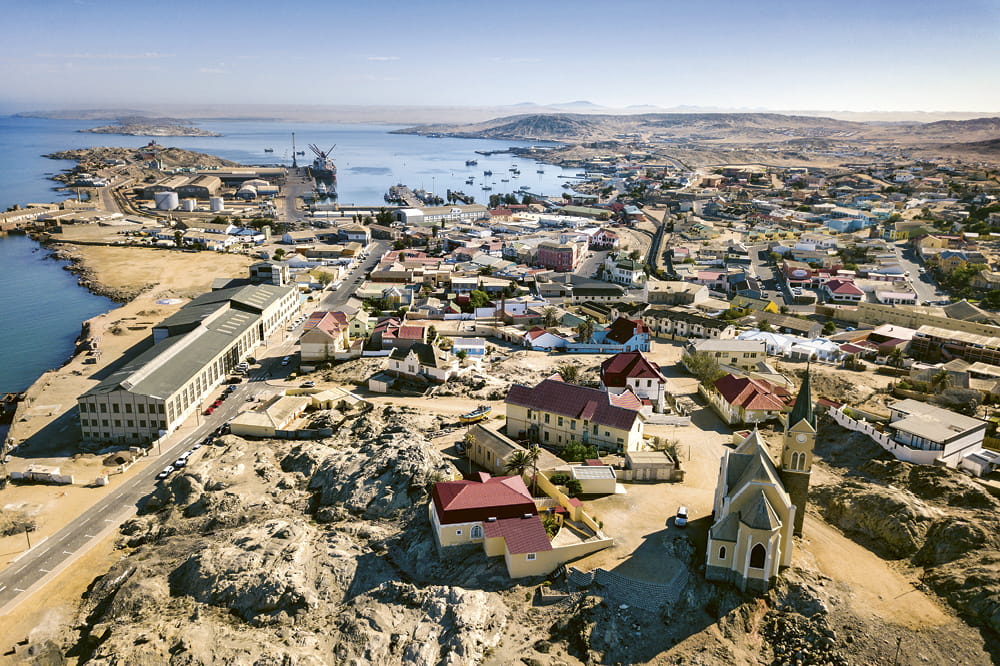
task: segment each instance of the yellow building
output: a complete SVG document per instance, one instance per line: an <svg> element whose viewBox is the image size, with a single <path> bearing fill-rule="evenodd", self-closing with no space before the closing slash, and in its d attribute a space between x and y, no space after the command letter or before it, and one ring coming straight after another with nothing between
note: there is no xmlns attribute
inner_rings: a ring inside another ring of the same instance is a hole
<svg viewBox="0 0 1000 666"><path fill-rule="evenodd" d="M524 439L561 448L573 441L595 446L599 449L625 452L639 450L641 446L645 419L641 414L642 403L629 389L617 395L603 390L565 383L557 374L532 387L514 384L506 397L506 431L509 437L520 440Z"/></svg>
<svg viewBox="0 0 1000 666"><path fill-rule="evenodd" d="M730 308L743 314L748 314L754 311L761 311L777 314L781 311L779 307L774 301L767 299L760 299L739 295L733 297L730 303Z"/></svg>
<svg viewBox="0 0 1000 666"><path fill-rule="evenodd" d="M721 461L714 503L715 521L709 531L706 556L706 579L732 582L743 590L765 591L783 567L791 565L793 544L792 536L801 532L806 507L816 433L816 421L812 406L808 370L785 428L780 466L775 466L758 431L754 430L734 451L726 451Z"/></svg>

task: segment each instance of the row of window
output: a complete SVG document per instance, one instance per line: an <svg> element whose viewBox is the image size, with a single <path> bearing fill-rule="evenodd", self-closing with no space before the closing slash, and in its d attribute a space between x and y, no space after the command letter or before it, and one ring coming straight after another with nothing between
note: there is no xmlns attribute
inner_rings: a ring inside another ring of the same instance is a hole
<svg viewBox="0 0 1000 666"><path fill-rule="evenodd" d="M98 409L102 413L108 413L108 403L80 403L81 412L97 413ZM149 413L153 414L157 412L161 414L165 414L164 405L159 403L149 405ZM146 405L143 403L137 403L134 410L139 414L146 414ZM121 409L118 403L111 403L111 413L120 413ZM133 413L133 406L130 402L124 405L124 413L129 414Z"/></svg>
<svg viewBox="0 0 1000 666"><path fill-rule="evenodd" d="M762 569L765 567L766 559L766 549L762 544L758 543L751 549L749 566L752 568ZM718 556L719 560L725 560L727 552L727 547L723 545L719 547Z"/></svg>
<svg viewBox="0 0 1000 666"><path fill-rule="evenodd" d="M109 427L112 422L115 428L122 428L122 420L118 419L111 421L107 419L90 419L82 418L81 425L85 428L88 426L96 427L100 426ZM149 427L164 429L166 428L166 422L162 420L149 420ZM130 428L135 427L135 421L131 419L127 419L124 426ZM147 421L141 418L138 422L138 427L143 428L147 428Z"/></svg>

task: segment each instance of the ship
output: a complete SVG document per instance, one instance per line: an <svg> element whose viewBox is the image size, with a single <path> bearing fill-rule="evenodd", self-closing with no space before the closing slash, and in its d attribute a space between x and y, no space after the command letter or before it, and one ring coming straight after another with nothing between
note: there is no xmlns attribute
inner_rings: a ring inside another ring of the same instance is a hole
<svg viewBox="0 0 1000 666"><path fill-rule="evenodd" d="M477 160L466 160L465 165L468 166L475 166L478 164Z"/></svg>
<svg viewBox="0 0 1000 666"><path fill-rule="evenodd" d="M337 169L332 159L331 154L336 145L332 146L329 150L324 151L314 144L309 144L309 148L316 156L309 169L311 177L317 181L317 183L322 182L327 186L330 196L336 196L337 174Z"/></svg>
<svg viewBox="0 0 1000 666"><path fill-rule="evenodd" d="M271 148L265 148L264 151L266 153L273 153L275 149Z"/></svg>
<svg viewBox="0 0 1000 666"><path fill-rule="evenodd" d="M494 173L490 170L486 170L483 172L484 176L492 176L493 174Z"/></svg>

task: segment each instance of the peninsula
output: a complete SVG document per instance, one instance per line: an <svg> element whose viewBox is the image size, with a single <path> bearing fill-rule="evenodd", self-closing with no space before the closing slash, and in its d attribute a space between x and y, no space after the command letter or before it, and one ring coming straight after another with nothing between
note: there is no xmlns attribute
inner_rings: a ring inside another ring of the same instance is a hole
<svg viewBox="0 0 1000 666"><path fill-rule="evenodd" d="M222 136L221 134L196 127L190 121L172 118L149 118L140 116L118 118L114 123L107 125L86 129L77 130L83 133L107 134L137 136L183 136L216 137Z"/></svg>

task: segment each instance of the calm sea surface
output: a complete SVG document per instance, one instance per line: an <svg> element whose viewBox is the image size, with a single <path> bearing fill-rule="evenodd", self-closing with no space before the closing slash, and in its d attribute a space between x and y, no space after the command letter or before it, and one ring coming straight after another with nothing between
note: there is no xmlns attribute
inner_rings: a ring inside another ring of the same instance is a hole
<svg viewBox="0 0 1000 666"><path fill-rule="evenodd" d="M158 143L211 154L242 163L292 165L292 136L295 132L296 149L307 153L297 158L300 165L313 159L307 144L314 143L324 151L335 145L333 156L338 168L338 191L342 204L380 205L390 185L400 183L445 195L447 189L462 190L484 204L491 193L518 192L522 186L536 194L559 195L564 181L559 175L573 175L577 170L564 170L503 154L486 157L474 152L530 145L523 142L438 138L390 134L393 128L381 125L352 125L243 121L205 121L197 125L224 135L220 137L162 137ZM76 278L54 261L43 259L45 252L24 236L0 237L0 259L12 284L0 293L0 391L24 390L43 370L60 365L70 353L82 320L114 307L112 303L77 286ZM66 196L53 190L57 184L46 177L73 164L45 158L41 155L72 148L99 146L142 147L150 138L80 133L76 130L106 123L91 121L71 121L0 117L0 211L15 204L55 201ZM521 176L514 179L508 169L517 163ZM477 160L478 166L466 166L466 160ZM493 188L489 193L480 189L485 183ZM484 177L483 170L492 170L493 176ZM470 176L476 180L471 186L465 183Z"/></svg>

